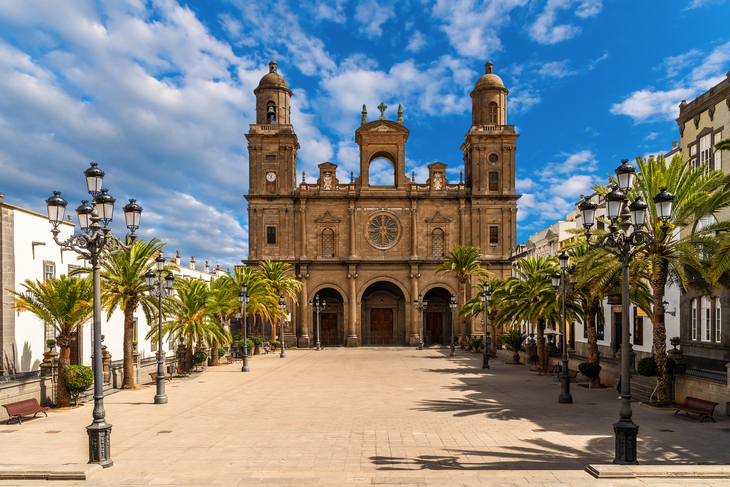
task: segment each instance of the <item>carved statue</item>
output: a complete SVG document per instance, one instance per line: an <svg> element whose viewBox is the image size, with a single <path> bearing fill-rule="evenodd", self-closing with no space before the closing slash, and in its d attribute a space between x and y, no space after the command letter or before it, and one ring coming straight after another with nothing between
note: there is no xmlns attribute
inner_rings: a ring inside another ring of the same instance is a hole
<svg viewBox="0 0 730 487"><path fill-rule="evenodd" d="M332 190L332 173L328 171L324 173L323 180L323 189L326 190Z"/></svg>
<svg viewBox="0 0 730 487"><path fill-rule="evenodd" d="M433 189L438 190L442 189L443 185L443 177L441 173L440 172L436 172L435 174L434 172L434 177L433 186L432 184Z"/></svg>

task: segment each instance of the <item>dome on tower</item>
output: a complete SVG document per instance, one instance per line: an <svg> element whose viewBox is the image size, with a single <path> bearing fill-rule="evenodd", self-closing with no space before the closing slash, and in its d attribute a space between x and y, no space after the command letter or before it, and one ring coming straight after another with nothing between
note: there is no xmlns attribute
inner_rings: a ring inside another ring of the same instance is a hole
<svg viewBox="0 0 730 487"><path fill-rule="evenodd" d="M500 77L493 73L493 63L487 61L485 68L486 73L476 82L475 90L495 88L501 89L505 89L503 81Z"/></svg>
<svg viewBox="0 0 730 487"><path fill-rule="evenodd" d="M284 88L288 89L288 86L284 78L277 73L277 64L273 59L269 64L270 72L263 77L260 82L258 88L270 87L277 88Z"/></svg>

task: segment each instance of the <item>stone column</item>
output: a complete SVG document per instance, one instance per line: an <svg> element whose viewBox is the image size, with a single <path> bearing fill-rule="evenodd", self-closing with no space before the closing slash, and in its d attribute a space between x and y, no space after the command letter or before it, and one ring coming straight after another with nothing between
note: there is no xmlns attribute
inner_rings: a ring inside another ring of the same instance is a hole
<svg viewBox="0 0 730 487"><path fill-rule="evenodd" d="M4 193L0 192L0 376L14 374L16 370L16 354L15 327L16 312L14 304L14 296L7 290L15 290L15 254L14 225L14 210L3 205Z"/></svg>
<svg viewBox="0 0 730 487"><path fill-rule="evenodd" d="M309 315L312 313L308 303L309 298L308 287L308 275L306 266L302 265L300 268L300 273L298 277L302 284L299 301L299 310L300 334L298 344L298 348L310 348L309 325Z"/></svg>
<svg viewBox="0 0 730 487"><path fill-rule="evenodd" d="M102 345L102 364L103 378L103 382L107 383L111 382L111 371L110 367L111 361L111 355L108 351L106 346Z"/></svg>
<svg viewBox="0 0 730 487"><path fill-rule="evenodd" d="M57 367L59 354L53 350L43 353L43 360L41 364L40 363L41 376L53 376L54 370Z"/></svg>
<svg viewBox="0 0 730 487"><path fill-rule="evenodd" d="M349 319L347 328L346 347L358 347L357 330L357 317L358 313L356 281L357 275L356 265L350 265L348 274L349 284L349 294L348 298L349 302Z"/></svg>
<svg viewBox="0 0 730 487"><path fill-rule="evenodd" d="M411 204L411 259L415 260L418 259L417 252L418 239L417 238L417 217L416 219L417 211L417 201L412 199Z"/></svg>
<svg viewBox="0 0 730 487"><path fill-rule="evenodd" d="M418 298L419 290L419 281L420 275L418 265L411 265L411 299L407 301L406 305L410 311L410 315L411 317L409 330L408 343L411 346L418 346L420 341L419 328L419 313L413 306L412 302Z"/></svg>
<svg viewBox="0 0 730 487"><path fill-rule="evenodd" d="M465 211L466 213L465 203L464 199L460 199L459 208L459 245L465 246Z"/></svg>
<svg viewBox="0 0 730 487"><path fill-rule="evenodd" d="M300 228L301 232L300 241L300 259L307 259L306 252L307 247L306 242L306 210L305 201L301 199L300 206Z"/></svg>
<svg viewBox="0 0 730 487"><path fill-rule="evenodd" d="M356 211L354 201L351 200L349 204L349 258L352 259L356 258L356 234L355 217Z"/></svg>

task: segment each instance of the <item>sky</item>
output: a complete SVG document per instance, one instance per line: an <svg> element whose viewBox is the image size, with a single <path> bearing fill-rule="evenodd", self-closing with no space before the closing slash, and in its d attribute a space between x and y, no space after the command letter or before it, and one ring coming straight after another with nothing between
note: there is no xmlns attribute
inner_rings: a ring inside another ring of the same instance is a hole
<svg viewBox="0 0 730 487"><path fill-rule="evenodd" d="M358 150L353 138L365 103L372 121L381 101L390 107L385 116L393 121L400 103L410 135L406 148L406 173L416 172L416 182L426 182L428 164L438 161L448 164L447 177L455 182L463 168L461 145L471 123L471 92L489 60L509 90L507 120L521 135L517 142L518 243L573 211L576 200L627 158L666 153L680 137L675 119L682 99L689 101L723 80L730 69L730 0L266 0L196 0L185 3L172 0L0 0L0 189L9 203L45 213L45 200L57 189L69 202L70 213L87 196L82 172L94 161L106 172L105 185L117 200L114 233L124 235L121 207L132 197L144 208L139 236L163 240L167 254L230 268L248 256L248 228L245 195L248 188L247 130L255 120L253 91L274 57L293 94L291 119L299 139L298 172L306 171L311 182L320 162L338 163L341 173L358 172Z"/></svg>

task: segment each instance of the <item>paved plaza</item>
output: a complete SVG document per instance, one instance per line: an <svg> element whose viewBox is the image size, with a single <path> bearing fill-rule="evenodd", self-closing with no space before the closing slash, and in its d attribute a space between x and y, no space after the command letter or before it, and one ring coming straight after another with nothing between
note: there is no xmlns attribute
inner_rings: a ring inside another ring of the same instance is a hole
<svg viewBox="0 0 730 487"><path fill-rule="evenodd" d="M112 449L113 467L99 472L88 481L0 481L0 485L295 485L300 484L353 486L377 484L416 485L526 484L619 485L730 485L730 480L597 480L583 470L589 464L607 464L613 460L613 422L618 419L619 400L612 389L594 390L572 384L573 405L558 405L559 382L554 377L537 375L524 366L506 365L504 359L493 359L491 371L481 370L481 355L462 353L449 359L447 349L395 348L288 350L285 360L274 354L251 358L251 373L240 373L240 363L211 368L187 378L177 378L167 385L168 405L153 405L154 387L110 394L105 401L108 421L113 424ZM669 411L634 405L634 421L640 425L639 458L642 464L729 464L730 419L720 415L715 424L674 415ZM89 447L84 427L91 422L91 403L70 411L51 411L48 417L25 421L23 425L0 425L3 465L38 465L85 464Z"/></svg>

